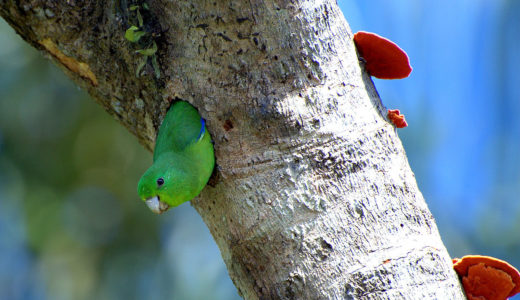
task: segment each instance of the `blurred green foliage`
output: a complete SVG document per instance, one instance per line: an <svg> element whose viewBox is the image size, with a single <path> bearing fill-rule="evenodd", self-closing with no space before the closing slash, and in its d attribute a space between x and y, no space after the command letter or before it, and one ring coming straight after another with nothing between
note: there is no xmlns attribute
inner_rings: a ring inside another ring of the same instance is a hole
<svg viewBox="0 0 520 300"><path fill-rule="evenodd" d="M229 278L219 252L204 224L189 203L160 216L151 213L137 195L136 188L138 179L151 162L151 156L126 129L114 120L84 92L80 90L52 63L22 41L2 19L0 23L0 135L0 299L228 299L239 298Z"/></svg>

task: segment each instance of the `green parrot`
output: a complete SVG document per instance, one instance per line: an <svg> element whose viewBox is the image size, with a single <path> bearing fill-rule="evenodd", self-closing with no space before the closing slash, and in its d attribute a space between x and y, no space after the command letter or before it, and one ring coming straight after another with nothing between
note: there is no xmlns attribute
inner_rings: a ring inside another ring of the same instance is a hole
<svg viewBox="0 0 520 300"><path fill-rule="evenodd" d="M178 101L171 105L160 127L155 147L152 166L144 173L138 184L138 193L140 197L152 211L159 214L167 210L171 207L175 207L196 197L207 183L212 173L215 163L214 150L210 135L205 126L205 122L191 104L183 101Z"/></svg>

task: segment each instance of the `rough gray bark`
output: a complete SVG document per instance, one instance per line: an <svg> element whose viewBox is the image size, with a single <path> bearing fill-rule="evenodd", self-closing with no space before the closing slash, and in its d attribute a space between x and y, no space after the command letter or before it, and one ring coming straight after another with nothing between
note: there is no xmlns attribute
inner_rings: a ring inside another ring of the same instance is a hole
<svg viewBox="0 0 520 300"><path fill-rule="evenodd" d="M135 77L139 56L135 54L136 46L123 38L132 21L131 1L102 2L73 0L58 2L33 0L29 1L0 1L0 13L25 40L53 59L149 149L153 148L156 131L171 100L178 98L193 103L205 119L214 140L218 167L210 185L192 203L206 223L219 247L232 279L243 298L253 299L465 299L432 217L418 188L395 130L385 118L385 111L370 79L360 68L350 30L335 1L272 0L188 1L148 1L149 10L143 13L145 26L157 44L161 77L156 79L150 62L145 67L146 75Z"/></svg>

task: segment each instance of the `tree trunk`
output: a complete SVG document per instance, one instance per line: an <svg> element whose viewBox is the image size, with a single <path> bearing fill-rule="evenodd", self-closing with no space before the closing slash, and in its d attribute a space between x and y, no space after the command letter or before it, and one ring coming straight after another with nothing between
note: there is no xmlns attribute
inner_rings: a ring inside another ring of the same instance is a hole
<svg viewBox="0 0 520 300"><path fill-rule="evenodd" d="M177 98L191 102L205 119L215 144L217 169L210 183L192 203L210 229L239 293L246 299L465 299L447 252L441 241L433 218L419 190L394 127L386 119L386 112L370 79L360 66L349 27L334 0L294 0L164 1L134 2L130 0L108 1L12 1L0 0L0 14L28 42L56 61L68 75L89 92L104 108L124 125L149 149L153 149L157 129L171 101ZM128 42L124 31L138 23L137 10L142 18L148 44ZM144 56L135 52L150 46L153 41L159 47L154 56ZM147 61L139 77L135 74L141 61Z"/></svg>

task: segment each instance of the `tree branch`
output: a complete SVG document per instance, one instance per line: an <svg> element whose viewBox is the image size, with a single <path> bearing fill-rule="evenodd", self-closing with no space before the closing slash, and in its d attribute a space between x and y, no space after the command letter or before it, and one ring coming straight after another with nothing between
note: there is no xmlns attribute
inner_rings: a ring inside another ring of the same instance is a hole
<svg viewBox="0 0 520 300"><path fill-rule="evenodd" d="M0 1L0 13L26 41L56 61L69 76L85 89L111 114L130 130L148 149L152 149L157 129L171 101L177 98L192 102L206 120L214 141L218 168L211 184L192 203L206 223L219 247L230 274L241 295L248 299L320 299L325 298L366 299L422 298L465 299L432 217L418 188L395 130L385 118L385 111L369 77L361 70L348 26L335 1L237 1L148 1L146 11L142 2L136 3L143 8L143 31L159 46L156 55L160 76L156 77L157 67L148 59L140 76L135 75L143 56L135 52L144 45L124 40L125 31L136 21L128 1L115 1L104 5L96 1L35 1Z"/></svg>

